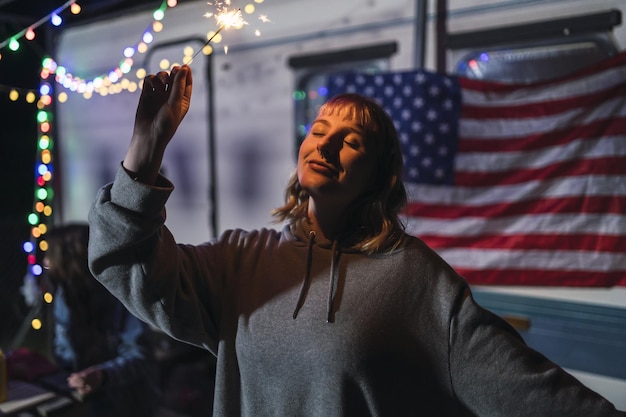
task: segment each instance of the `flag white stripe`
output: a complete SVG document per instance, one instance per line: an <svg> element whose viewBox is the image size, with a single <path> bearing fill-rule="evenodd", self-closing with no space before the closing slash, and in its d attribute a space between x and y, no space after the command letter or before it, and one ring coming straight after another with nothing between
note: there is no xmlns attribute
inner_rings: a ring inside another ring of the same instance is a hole
<svg viewBox="0 0 626 417"><path fill-rule="evenodd" d="M480 206L492 204L510 203L542 198L553 198L591 196L626 196L626 181L623 176L603 176L591 175L583 177L570 177L547 180L539 180L518 184L474 187L447 186L411 183L405 183L409 200L426 204L436 204L468 206Z"/></svg>
<svg viewBox="0 0 626 417"><path fill-rule="evenodd" d="M547 88L543 85L535 86L524 86L516 90L500 91L483 91L464 88L462 92L463 105L470 105L479 107L496 103L503 106L512 106L536 103L543 103L547 101L573 98L612 89L621 84L626 77L626 66L619 66L602 71L596 74L591 74L579 79L575 79L553 84Z"/></svg>
<svg viewBox="0 0 626 417"><path fill-rule="evenodd" d="M547 250L509 250L487 249L450 248L437 250L438 254L449 263L458 268L479 269L487 269L491 268L504 269L508 268L519 269L535 269L573 271L594 271L598 272L621 271L626 271L626 253L593 252L589 251Z"/></svg>
<svg viewBox="0 0 626 417"><path fill-rule="evenodd" d="M610 236L622 236L626 238L626 215L615 214L525 214L523 215L500 218L466 217L451 219L422 218L418 217L403 218L408 233L416 236L427 235L435 235L445 237L468 237L493 234L504 235L515 235L531 233L569 235L582 234L594 234Z"/></svg>
<svg viewBox="0 0 626 417"><path fill-rule="evenodd" d="M507 140L512 138L525 137L552 131L579 126L606 119L626 116L626 97L620 97L604 102L592 108L582 107L547 116L528 118L480 118L474 119L466 117L461 118L459 122L460 137L483 139L496 139Z"/></svg>
<svg viewBox="0 0 626 417"><path fill-rule="evenodd" d="M626 136L608 136L596 139L578 139L562 145L527 151L501 152L464 152L458 154L455 162L457 171L472 172L497 172L520 168L541 168L561 162L576 160L584 156L584 159L608 157L626 156Z"/></svg>

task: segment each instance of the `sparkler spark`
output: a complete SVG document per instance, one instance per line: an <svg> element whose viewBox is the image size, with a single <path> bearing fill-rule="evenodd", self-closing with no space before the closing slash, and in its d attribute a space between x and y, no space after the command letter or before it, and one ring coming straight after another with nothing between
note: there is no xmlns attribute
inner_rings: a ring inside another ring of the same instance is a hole
<svg viewBox="0 0 626 417"><path fill-rule="evenodd" d="M221 6L221 3L218 3L219 12L217 14L211 13L206 13L203 17L209 18L214 17L219 27L217 30L205 43L191 58L189 62L191 63L193 60L215 37L219 33L224 29L234 28L239 29L248 24L243 18L241 11L241 9L231 10ZM224 2L229 5L230 1Z"/></svg>
<svg viewBox="0 0 626 417"><path fill-rule="evenodd" d="M230 11L226 8L214 17L219 26L227 29L230 28L241 29L243 26L249 24L243 18L241 11L241 9L238 9Z"/></svg>
<svg viewBox="0 0 626 417"><path fill-rule="evenodd" d="M190 64L196 56L214 39L216 35L224 29L241 29L249 23L244 19L240 8L234 9L230 9L231 0L227 0L219 1L209 2L207 4L215 7L215 12L208 12L203 15L206 18L214 18L218 26L217 30L197 52L193 55L189 61ZM270 21L266 15L263 14L258 16L260 21L266 23ZM255 35L260 37L260 31L255 29ZM228 46L224 46L225 53L228 53ZM246 12L253 13L248 11L248 7L246 5Z"/></svg>

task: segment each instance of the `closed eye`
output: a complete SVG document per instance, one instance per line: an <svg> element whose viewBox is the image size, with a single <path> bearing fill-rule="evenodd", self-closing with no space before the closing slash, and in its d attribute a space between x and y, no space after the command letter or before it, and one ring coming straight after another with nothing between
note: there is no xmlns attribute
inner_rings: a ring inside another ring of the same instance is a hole
<svg viewBox="0 0 626 417"><path fill-rule="evenodd" d="M344 144L345 143L350 147L354 149L359 150L361 147L360 143L355 142L347 140L344 140Z"/></svg>

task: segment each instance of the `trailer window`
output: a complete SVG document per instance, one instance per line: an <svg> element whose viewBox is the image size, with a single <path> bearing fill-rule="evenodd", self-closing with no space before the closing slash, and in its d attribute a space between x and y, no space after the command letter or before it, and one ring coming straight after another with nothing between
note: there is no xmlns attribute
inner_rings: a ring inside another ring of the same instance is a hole
<svg viewBox="0 0 626 417"><path fill-rule="evenodd" d="M455 73L466 78L479 79L512 83L529 83L551 79L567 75L615 55L617 49L608 37L600 36L582 36L577 39L569 39L565 42L542 42L520 45L509 45L497 48L487 48L470 52L460 58L456 65Z"/></svg>
<svg viewBox="0 0 626 417"><path fill-rule="evenodd" d="M609 10L597 13L497 28L450 34L446 34L446 44L453 67L448 69L454 73L467 78L513 83L529 83L548 80L568 75L613 56L618 53L619 49L612 33L614 27L621 24L621 10Z"/></svg>

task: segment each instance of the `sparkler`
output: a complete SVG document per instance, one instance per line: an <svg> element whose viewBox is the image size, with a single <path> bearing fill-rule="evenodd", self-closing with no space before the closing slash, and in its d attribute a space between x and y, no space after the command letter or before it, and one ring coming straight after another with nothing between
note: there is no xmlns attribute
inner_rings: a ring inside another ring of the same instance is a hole
<svg viewBox="0 0 626 417"><path fill-rule="evenodd" d="M215 6L216 11L215 13L209 12L203 15L205 18L209 18L213 17L216 21L218 28L214 34L210 36L203 46L197 51L193 55L188 61L190 63L223 29L230 29L228 28L240 29L249 24L244 19L240 8L236 9L228 9L231 4L231 0L218 0L213 3L209 2L209 5ZM259 20L264 23L270 22L270 19L265 15L259 15ZM253 13L254 7L249 5L245 7L246 13ZM255 30L256 36L260 36L260 30ZM228 53L228 46L224 46L225 53ZM263 0L257 0L260 4Z"/></svg>
<svg viewBox="0 0 626 417"><path fill-rule="evenodd" d="M190 58L190 64L193 60L222 30L232 28L239 29L248 24L243 18L240 8L233 10L228 10L228 8L222 7L220 2L218 4L218 8L219 12L217 14L207 13L203 16L209 18L213 16L219 26L217 30L193 56Z"/></svg>
<svg viewBox="0 0 626 417"><path fill-rule="evenodd" d="M189 63L193 62L193 59L205 48L222 29L224 29L224 26L220 26L217 30L205 43L194 55L190 58Z"/></svg>

